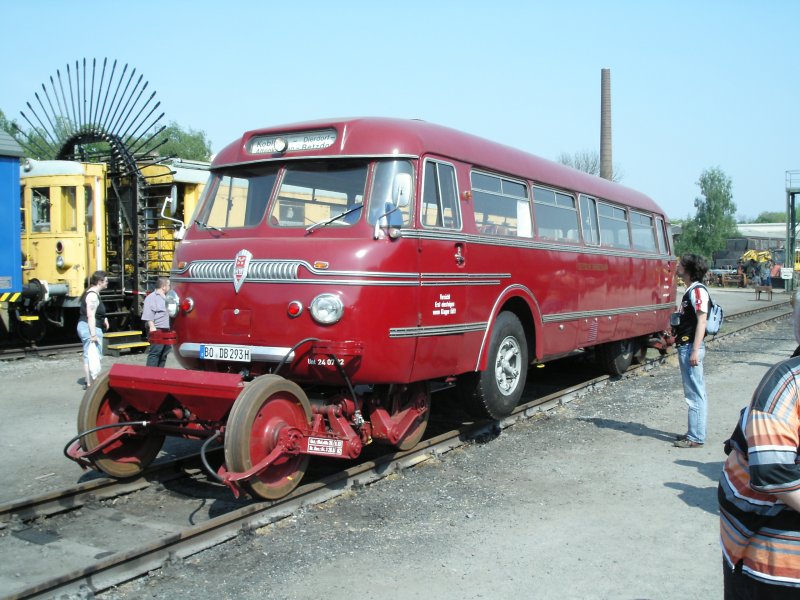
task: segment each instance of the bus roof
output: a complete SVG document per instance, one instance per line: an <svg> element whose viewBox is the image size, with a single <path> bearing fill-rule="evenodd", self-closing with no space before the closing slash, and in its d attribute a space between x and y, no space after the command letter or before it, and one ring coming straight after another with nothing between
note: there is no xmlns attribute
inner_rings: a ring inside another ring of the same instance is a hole
<svg viewBox="0 0 800 600"><path fill-rule="evenodd" d="M422 156L430 153L468 163L487 170L528 179L532 181L609 200L663 215L659 206L648 196L626 187L511 147L450 128L418 120L371 117L360 117L301 122L248 131L238 140L230 144L218 153L212 164L212 169L228 165L306 157L355 156ZM335 130L336 138L334 144L319 149L278 153L252 153L247 150L253 138L308 132L320 132L325 130Z"/></svg>

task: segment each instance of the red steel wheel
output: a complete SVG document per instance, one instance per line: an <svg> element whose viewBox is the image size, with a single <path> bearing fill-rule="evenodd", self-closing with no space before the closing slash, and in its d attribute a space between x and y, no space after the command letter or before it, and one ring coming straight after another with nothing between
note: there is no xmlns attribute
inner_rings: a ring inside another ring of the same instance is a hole
<svg viewBox="0 0 800 600"><path fill-rule="evenodd" d="M95 465L102 471L115 478L126 478L138 475L156 458L164 442L164 434L150 434L141 436L128 436L120 438L91 459ZM107 372L100 375L85 393L80 406L77 425L79 433L101 426L128 421L145 420L145 416L136 411L108 386L109 374ZM116 433L117 428L107 428L81 437L81 446L84 451L89 451Z"/></svg>
<svg viewBox="0 0 800 600"><path fill-rule="evenodd" d="M227 421L225 437L225 456L227 469L232 472L245 472L262 460L276 447L281 431L288 427L295 428L305 431L309 428L311 420L311 409L305 393L298 385L277 375L264 375L250 382L234 403ZM284 454L260 474L241 484L253 496L271 500L280 498L290 493L299 483L305 473L310 456L302 454L293 455Z"/></svg>

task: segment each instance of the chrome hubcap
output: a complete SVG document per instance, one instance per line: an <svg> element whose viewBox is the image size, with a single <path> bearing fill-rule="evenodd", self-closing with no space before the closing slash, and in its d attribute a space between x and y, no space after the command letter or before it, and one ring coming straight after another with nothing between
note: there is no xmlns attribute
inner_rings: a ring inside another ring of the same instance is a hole
<svg viewBox="0 0 800 600"><path fill-rule="evenodd" d="M495 374L497 386L499 390L502 394L507 396L513 393L518 385L520 380L520 369L521 349L519 344L514 337L509 336L502 341L498 349L495 366Z"/></svg>

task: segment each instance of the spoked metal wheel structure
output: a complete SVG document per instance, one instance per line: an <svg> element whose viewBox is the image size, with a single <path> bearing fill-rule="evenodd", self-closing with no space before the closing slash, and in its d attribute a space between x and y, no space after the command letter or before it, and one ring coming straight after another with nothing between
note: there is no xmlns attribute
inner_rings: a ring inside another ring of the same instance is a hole
<svg viewBox="0 0 800 600"><path fill-rule="evenodd" d="M153 215L158 214L163 198L141 173L143 167L165 161L168 157L159 157L157 149L167 141L162 122L165 112L158 112L161 103L155 99L156 92L148 90L149 83L136 69L108 59L83 59L56 70L34 95L34 100L20 114L30 128L26 130L18 127L15 136L31 159L106 163L108 167L108 193L106 199L106 219L103 225L106 263L102 268L109 274L109 288L102 293L109 312L118 313L130 310L136 317L140 312L143 294L151 288L157 276L169 274L161 272L148 251L148 234L155 228Z"/></svg>

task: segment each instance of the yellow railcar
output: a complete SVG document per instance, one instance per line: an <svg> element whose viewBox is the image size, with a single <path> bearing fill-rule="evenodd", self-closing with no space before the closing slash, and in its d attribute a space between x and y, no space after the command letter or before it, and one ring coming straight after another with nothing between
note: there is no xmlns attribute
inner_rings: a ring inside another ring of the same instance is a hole
<svg viewBox="0 0 800 600"><path fill-rule="evenodd" d="M159 275L168 275L178 237L179 222L187 220L193 212L207 180L207 163L174 159L164 162L139 166L136 186L110 172L108 164L55 160L26 160L21 168L21 245L23 272L23 292L19 300L8 307L13 332L30 341L38 341L54 329L73 329L78 316L81 295L93 271L102 270L109 274L109 286L103 296L113 329L126 326L139 329L138 317L143 298Z"/></svg>

